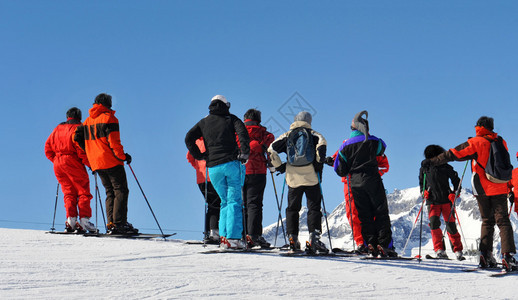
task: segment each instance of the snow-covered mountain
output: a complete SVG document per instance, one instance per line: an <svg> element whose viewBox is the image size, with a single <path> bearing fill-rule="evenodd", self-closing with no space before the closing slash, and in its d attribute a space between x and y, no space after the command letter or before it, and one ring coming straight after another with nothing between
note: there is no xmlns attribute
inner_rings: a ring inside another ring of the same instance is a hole
<svg viewBox="0 0 518 300"><path fill-rule="evenodd" d="M397 190L387 195L395 248L403 255L417 254L419 245L421 219L416 219L422 203L422 198L419 192L419 187ZM457 202L456 207L461 226L456 225L461 233L464 250L477 250L481 220L477 202L470 189L463 189ZM331 234L332 246L347 249L353 249L351 229L345 214L344 204L342 201L328 216L329 230ZM431 233L428 224L428 216L425 204L423 219L422 248L427 252L433 252L433 247L431 243ZM304 206L300 214L300 230L299 239L302 241L308 238L307 221L307 210ZM275 239L276 226L275 222L264 229L264 235L266 239L273 243ZM322 240L329 246L328 231L324 219L322 225L323 232ZM495 253L499 252L500 246L499 232L496 227L495 234ZM277 235L277 244L285 243L280 225ZM416 226L408 243L405 253L401 253L412 229L415 221ZM518 221L514 211L511 218L513 228L517 229ZM515 229L515 240L518 240L518 235ZM451 248L447 247L447 251L451 251ZM444 231L444 221L442 227ZM285 211L283 207L283 216ZM285 227L285 218L283 220Z"/></svg>

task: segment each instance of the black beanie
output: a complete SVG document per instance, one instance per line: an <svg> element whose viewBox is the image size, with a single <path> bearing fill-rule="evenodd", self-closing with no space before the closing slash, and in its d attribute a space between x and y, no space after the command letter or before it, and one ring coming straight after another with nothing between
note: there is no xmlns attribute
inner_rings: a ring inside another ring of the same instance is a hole
<svg viewBox="0 0 518 300"><path fill-rule="evenodd" d="M494 127L494 119L490 117L484 116L483 116L479 118L476 124L476 126L480 126L485 128L491 131L493 131Z"/></svg>
<svg viewBox="0 0 518 300"><path fill-rule="evenodd" d="M102 94L97 95L95 99L94 104L101 104L106 107L109 108L113 107L112 106L112 97L109 95L105 93L100 93Z"/></svg>
<svg viewBox="0 0 518 300"><path fill-rule="evenodd" d="M71 107L66 113L66 115L67 119L72 118L80 121L82 118L82 114L80 109L76 107Z"/></svg>

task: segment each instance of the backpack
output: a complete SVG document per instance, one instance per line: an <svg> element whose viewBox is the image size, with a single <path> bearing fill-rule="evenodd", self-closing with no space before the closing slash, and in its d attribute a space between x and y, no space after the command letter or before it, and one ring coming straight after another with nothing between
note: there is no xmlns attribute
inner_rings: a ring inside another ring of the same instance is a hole
<svg viewBox="0 0 518 300"><path fill-rule="evenodd" d="M503 139L499 136L497 139L490 141L490 147L489 158L485 168L486 178L490 181L494 183L506 183L511 180L513 167L510 161L510 156L508 151L505 147L503 143Z"/></svg>
<svg viewBox="0 0 518 300"><path fill-rule="evenodd" d="M315 158L315 148L314 143L313 136L307 128L300 127L291 131L287 139L287 160L288 164L295 166L302 166L312 164Z"/></svg>

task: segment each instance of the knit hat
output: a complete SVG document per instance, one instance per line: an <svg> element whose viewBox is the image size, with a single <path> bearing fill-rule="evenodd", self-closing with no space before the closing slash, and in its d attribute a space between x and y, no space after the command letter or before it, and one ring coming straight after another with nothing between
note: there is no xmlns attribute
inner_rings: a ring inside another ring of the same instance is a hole
<svg viewBox="0 0 518 300"><path fill-rule="evenodd" d="M80 109L76 107L71 107L66 113L66 118L68 119L72 118L80 121L82 117L82 114Z"/></svg>
<svg viewBox="0 0 518 300"><path fill-rule="evenodd" d="M480 126L485 128L491 131L493 131L494 127L494 119L490 117L484 116L483 116L479 118L476 124L476 126Z"/></svg>
<svg viewBox="0 0 518 300"><path fill-rule="evenodd" d="M100 93L102 94L97 95L95 99L94 104L101 104L106 107L111 109L112 105L112 97L109 95L105 93Z"/></svg>
<svg viewBox="0 0 518 300"><path fill-rule="evenodd" d="M211 100L211 102L214 101L218 100L223 102L223 103L227 105L227 107L230 107L230 103L227 100L223 95L215 95Z"/></svg>
<svg viewBox="0 0 518 300"><path fill-rule="evenodd" d="M365 138L365 142L368 138L369 132L369 127L367 117L368 119L368 112L365 110L360 112L355 115L352 121L351 128L359 131L364 134ZM365 114L365 118L361 117Z"/></svg>
<svg viewBox="0 0 518 300"><path fill-rule="evenodd" d="M312 122L312 116L309 112L305 111L301 111L294 117L294 121L302 121L307 122L310 126Z"/></svg>

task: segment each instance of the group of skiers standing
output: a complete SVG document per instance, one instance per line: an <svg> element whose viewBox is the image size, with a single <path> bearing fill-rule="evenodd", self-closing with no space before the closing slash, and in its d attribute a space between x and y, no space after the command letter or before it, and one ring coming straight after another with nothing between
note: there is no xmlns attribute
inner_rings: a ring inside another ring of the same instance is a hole
<svg viewBox="0 0 518 300"><path fill-rule="evenodd" d="M90 221L92 214L90 204L91 196L89 178L85 166L100 177L106 193L107 233L120 233L127 234L138 233L138 229L134 228L127 220L128 200L129 191L123 162L131 163L131 156L124 152L120 139L119 123L112 108L112 96L103 93L96 96L93 106L89 111L89 117L81 124L82 113L78 108L74 107L68 110L66 114L67 120L56 127L48 138L45 144L45 155L54 164L54 171L63 192L67 218L65 224L67 232L96 232L96 227Z"/></svg>
<svg viewBox="0 0 518 300"><path fill-rule="evenodd" d="M312 129L312 115L304 111L297 114L288 131L276 138L261 125L261 112L250 108L244 115L244 122L230 112L230 103L223 95L216 95L211 99L208 116L202 119L186 133L185 142L188 149L187 159L197 171L197 183L206 200L205 242L218 244L223 248L270 247L262 235L262 206L268 171L286 173L285 182L288 186L288 204L286 210L286 224L290 250L301 250L299 239L299 214L304 193L307 197L309 240L305 247L310 251L324 253L329 251L321 240L322 224L321 202L322 198L321 178L324 165L330 165L343 180L347 216L359 251L375 256L397 256L393 243L386 193L381 176L390 169L385 153L386 143L370 133L367 110L356 114L352 121L350 134L333 156L326 156L327 142L322 134ZM494 132L493 118L482 116L475 125L476 136L456 147L446 150L437 145L426 146L419 174L420 189L427 205L434 249L438 258L446 258L445 245L440 227L440 215L445 221L449 239L457 259L462 260L463 247L455 222L455 203L461 188L461 179L448 162L471 160L473 192L477 200L482 218L480 249L480 267L495 267L497 263L493 255L493 237L495 224L500 228L502 263L507 270L518 269L514 256L516 249L507 204L508 198L518 214L518 200L513 189L518 185L518 169L511 169L506 141ZM100 177L106 193L107 233L135 234L139 231L127 222L128 187L124 163L131 164L131 156L124 152L120 139L118 120L115 116L110 95L103 93L97 96L86 120L81 124L81 111L74 107L66 111L67 120L56 127L45 143L45 155L53 162L55 174L63 192L67 218L66 231L97 231L90 219L92 214L90 206L91 195L88 175L85 166ZM286 163L281 160L280 153L286 153ZM452 190L448 181L454 185Z"/></svg>
<svg viewBox="0 0 518 300"><path fill-rule="evenodd" d="M186 135L185 142L189 151L187 155L189 161L197 170L199 186L208 204L205 241L218 244L223 248L243 248L249 246L269 246L262 236L262 203L267 171L285 173L285 180L288 187L288 204L286 210L286 224L290 250L300 250L299 233L299 216L303 194L307 197L309 240L305 246L312 252L329 252L325 244L320 241L322 226L321 202L322 198L321 182L323 165L330 165L343 180L347 216L352 228L359 251L375 256L397 256L393 243L386 193L381 176L389 170L389 164L385 153L386 143L370 133L367 110L354 115L351 125L351 133L333 156L326 157L327 143L323 135L311 128L312 117L310 113L303 111L297 114L288 132L281 134L276 140L261 124L260 111L249 109L244 115L245 123L229 112L230 104L224 96L216 95L211 99L208 116L199 121ZM455 203L461 188L461 178L447 162L452 161L472 160L473 189L478 202L482 218L480 267L493 267L497 265L493 253L493 236L495 223L499 228L502 244L502 262L505 268L510 270L518 267L514 256L516 252L512 229L507 211L507 195L518 184L518 171L512 172L517 176L497 183L486 175L485 166L490 158L491 141L500 141L508 154L506 142L493 131L493 118L481 117L476 124L476 137L448 151L437 145L426 146L419 174L420 189L427 205L434 249L438 258L447 258L443 237L440 227L440 215L445 221L449 239L457 259L463 260L461 239L455 223ZM286 163L281 160L279 153L286 153ZM518 202L513 193L510 199L511 204Z"/></svg>

